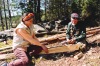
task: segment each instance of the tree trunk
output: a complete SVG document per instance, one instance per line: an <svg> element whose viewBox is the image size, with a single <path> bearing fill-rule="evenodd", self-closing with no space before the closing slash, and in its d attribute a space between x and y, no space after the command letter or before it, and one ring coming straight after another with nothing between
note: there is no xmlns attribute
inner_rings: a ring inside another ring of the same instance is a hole
<svg viewBox="0 0 100 66"><path fill-rule="evenodd" d="M11 15L11 13L9 7L9 1L7 0L8 7L9 19L9 28L13 27L12 26Z"/></svg>
<svg viewBox="0 0 100 66"><path fill-rule="evenodd" d="M37 0L34 0L34 6L32 7L34 7L35 19L35 23L37 23Z"/></svg>
<svg viewBox="0 0 100 66"><path fill-rule="evenodd" d="M38 19L39 23L41 21L40 16L40 0L38 0L37 11Z"/></svg>
<svg viewBox="0 0 100 66"><path fill-rule="evenodd" d="M0 16L1 14L0 18L1 22L2 30L4 30L4 23L3 22L2 11L0 7Z"/></svg>
<svg viewBox="0 0 100 66"><path fill-rule="evenodd" d="M46 11L46 0L45 1L45 20L47 20Z"/></svg>
<svg viewBox="0 0 100 66"><path fill-rule="evenodd" d="M9 7L9 1L7 0L8 7L9 19L9 28L13 27L12 26L11 15L11 13Z"/></svg>
<svg viewBox="0 0 100 66"><path fill-rule="evenodd" d="M5 0L3 0L4 9L5 19L6 25L6 29L8 29L7 19L6 12L5 4Z"/></svg>

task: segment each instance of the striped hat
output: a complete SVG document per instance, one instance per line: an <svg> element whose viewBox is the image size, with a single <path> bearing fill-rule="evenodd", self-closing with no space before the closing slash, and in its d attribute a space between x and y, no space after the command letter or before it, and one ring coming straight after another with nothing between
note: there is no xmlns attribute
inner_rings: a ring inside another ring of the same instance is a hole
<svg viewBox="0 0 100 66"><path fill-rule="evenodd" d="M72 13L71 16L71 17L75 17L78 18L80 16L76 13Z"/></svg>

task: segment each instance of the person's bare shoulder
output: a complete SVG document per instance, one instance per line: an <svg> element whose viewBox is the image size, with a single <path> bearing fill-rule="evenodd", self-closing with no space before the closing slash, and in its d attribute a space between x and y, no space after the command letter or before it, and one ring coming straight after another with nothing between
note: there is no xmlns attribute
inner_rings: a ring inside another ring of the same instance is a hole
<svg viewBox="0 0 100 66"><path fill-rule="evenodd" d="M29 33L25 30L21 28L18 28L16 31L17 34L20 35L24 36L25 35Z"/></svg>

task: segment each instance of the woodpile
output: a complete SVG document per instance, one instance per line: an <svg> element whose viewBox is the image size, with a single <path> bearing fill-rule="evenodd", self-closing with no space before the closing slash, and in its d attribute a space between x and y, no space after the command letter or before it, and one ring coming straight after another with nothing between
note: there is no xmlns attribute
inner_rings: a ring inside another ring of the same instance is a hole
<svg viewBox="0 0 100 66"><path fill-rule="evenodd" d="M88 43L93 43L99 40L100 40L100 34L98 34L87 38Z"/></svg>
<svg viewBox="0 0 100 66"><path fill-rule="evenodd" d="M67 52L73 52L80 49L82 49L86 46L83 44L69 44L67 45L68 44L64 45L59 44L62 43L60 42L66 39L66 33L63 32L62 34L57 34L52 36L41 38L39 40L41 43L46 45L49 51L49 55L51 53ZM95 27L97 28L87 29L86 35L87 33L86 37L88 37L86 39L88 43L98 43L99 45L100 41L100 27ZM10 47L6 47L8 48L4 48L0 49L0 54L4 54L2 55L0 55L0 60L3 60L9 58L13 58L11 57L15 58L14 57L12 53L12 48ZM45 54L45 52L43 51L39 54ZM2 57L3 56L5 57Z"/></svg>
<svg viewBox="0 0 100 66"><path fill-rule="evenodd" d="M100 32L100 26L98 29L97 27L95 28L90 30L88 29L86 33L87 35L86 34L87 40L88 42L89 40L89 44L91 42L95 42L93 41L100 39L100 34L99 36ZM57 34L53 36L45 38L39 39L40 42L45 44L53 41L56 40L56 42L59 41L65 40L66 38L66 33L61 33L63 34ZM93 40L90 39L93 38Z"/></svg>

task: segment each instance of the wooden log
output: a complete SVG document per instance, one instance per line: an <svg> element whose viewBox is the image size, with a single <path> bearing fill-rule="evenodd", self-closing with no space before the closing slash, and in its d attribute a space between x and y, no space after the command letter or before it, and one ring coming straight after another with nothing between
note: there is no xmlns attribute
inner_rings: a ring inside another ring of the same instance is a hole
<svg viewBox="0 0 100 66"><path fill-rule="evenodd" d="M100 34L99 34L92 36L88 38L87 39L88 42L91 43L95 42L95 41L100 39Z"/></svg>
<svg viewBox="0 0 100 66"><path fill-rule="evenodd" d="M38 37L42 36L46 34L49 35L53 35L59 33L57 34L64 33L66 32L64 31L58 31L60 32L56 31L51 31L53 32L48 32L36 33L37 38Z"/></svg>
<svg viewBox="0 0 100 66"><path fill-rule="evenodd" d="M12 47L3 47L5 48L0 48L0 51L10 49L12 49Z"/></svg>
<svg viewBox="0 0 100 66"><path fill-rule="evenodd" d="M100 44L100 39L99 39L94 42L98 44L96 45Z"/></svg>
<svg viewBox="0 0 100 66"><path fill-rule="evenodd" d="M77 60L83 57L83 53L81 52L74 56L75 59Z"/></svg>
<svg viewBox="0 0 100 66"><path fill-rule="evenodd" d="M87 38L94 36L96 34L88 34L90 35L86 35L86 39Z"/></svg>
<svg viewBox="0 0 100 66"><path fill-rule="evenodd" d="M87 36L89 34L94 34L100 32L100 29L96 30L91 31L93 30L90 31L88 31L86 32Z"/></svg>
<svg viewBox="0 0 100 66"><path fill-rule="evenodd" d="M16 58L15 57L13 53L8 53L10 54L1 54L0 57L0 61L4 60Z"/></svg>
<svg viewBox="0 0 100 66"><path fill-rule="evenodd" d="M56 41L61 41L66 39L66 37L61 35L62 37L55 38L57 37L54 38L52 37L48 39L41 43L44 44L46 44L44 45L48 44L52 43L51 42L55 40ZM93 41L91 39L87 39L93 36L96 37L95 34L90 34L86 36L86 40L88 41L89 40ZM95 38L95 40L99 40L97 39ZM46 38L45 37L45 39L46 39ZM44 39L43 38L43 40L44 40ZM49 41L49 39L50 39L50 40Z"/></svg>
<svg viewBox="0 0 100 66"><path fill-rule="evenodd" d="M41 42L46 42L54 40L67 35L65 34L67 33L62 33L64 34L59 34L51 36L51 37L39 39L40 42L43 43Z"/></svg>
<svg viewBox="0 0 100 66"><path fill-rule="evenodd" d="M61 37L66 37L66 33L62 33L64 34L60 34L54 35L50 37L40 39L38 40L42 43L43 42L49 42L53 40L60 39ZM86 32L87 35L91 34L95 34L99 32L100 32L100 29L96 30ZM64 39L66 38L62 38Z"/></svg>
<svg viewBox="0 0 100 66"><path fill-rule="evenodd" d="M60 32L56 31L51 31L53 32L46 32L36 33L36 36L43 36L45 34L51 35L52 34L58 34L56 33L60 34L61 33L65 33L67 31L58 31ZM96 30L100 29L100 27L93 27L95 28L91 28L86 30L87 32L90 31Z"/></svg>
<svg viewBox="0 0 100 66"><path fill-rule="evenodd" d="M5 54L14 52L13 51L13 49L8 49L6 50L0 51L0 54Z"/></svg>
<svg viewBox="0 0 100 66"><path fill-rule="evenodd" d="M86 31L91 31L95 30L100 29L100 26L98 27L86 28Z"/></svg>

